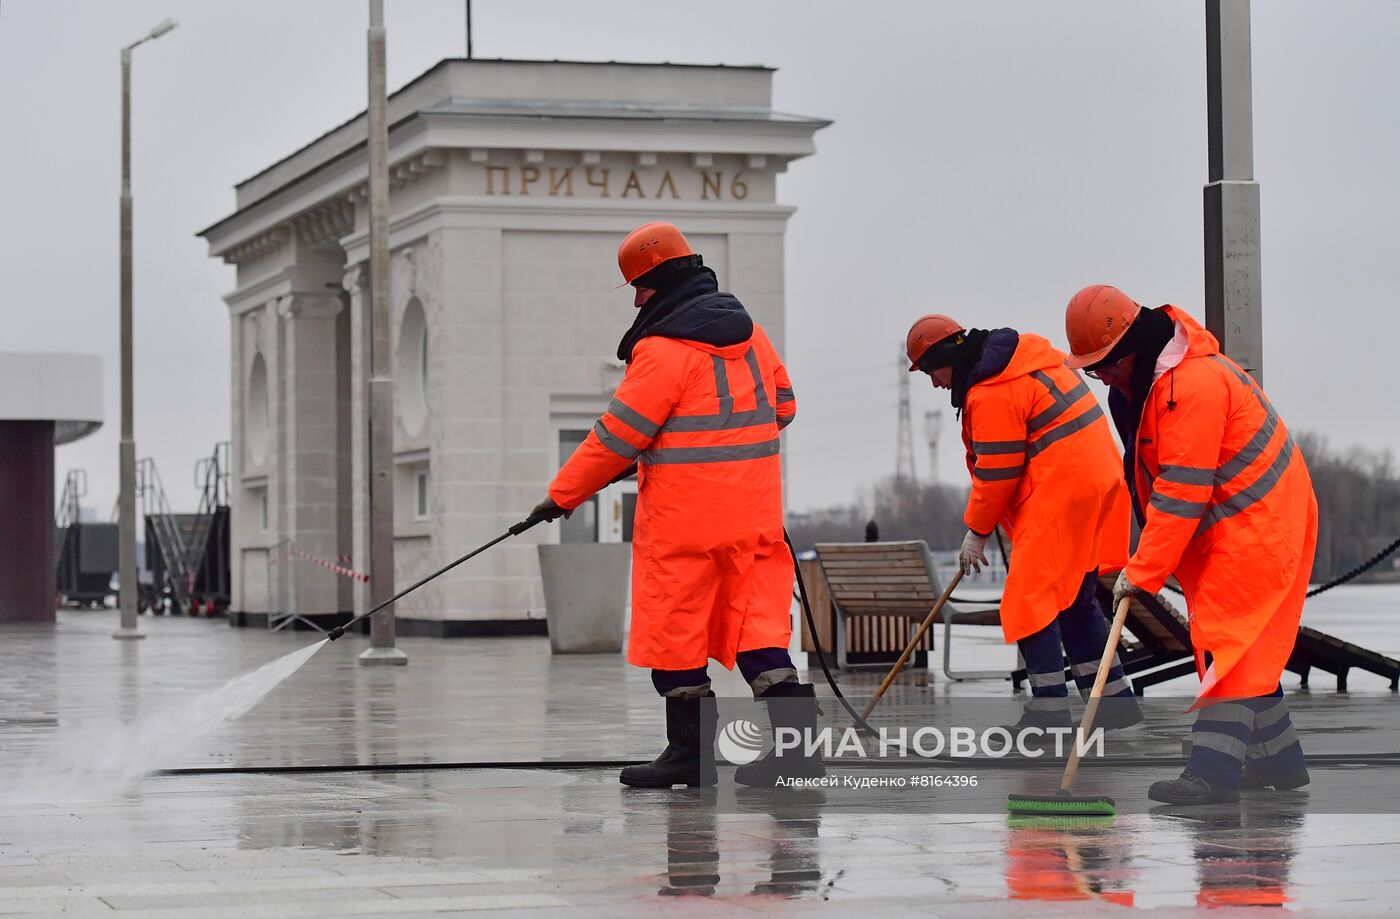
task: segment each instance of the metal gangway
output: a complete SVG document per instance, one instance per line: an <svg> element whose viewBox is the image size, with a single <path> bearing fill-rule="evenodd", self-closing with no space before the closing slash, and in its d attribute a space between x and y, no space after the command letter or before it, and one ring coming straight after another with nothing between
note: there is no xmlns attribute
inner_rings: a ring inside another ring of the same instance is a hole
<svg viewBox="0 0 1400 919"><path fill-rule="evenodd" d="M147 537L155 542L158 555L151 566L156 575L158 593L163 579L168 590L173 612L195 614L207 605L210 613L220 598L227 602L227 564L222 552L216 551L214 563L209 563L209 544L212 536L226 537L230 477L229 442L217 443L211 456L200 459L195 466L194 485L200 494L197 512L193 514L178 514L172 511L162 479L152 458L141 459L137 468L137 489L140 512L145 519Z"/></svg>
<svg viewBox="0 0 1400 919"><path fill-rule="evenodd" d="M148 457L138 460L136 472L137 503L140 515L144 518L148 537L154 540L160 557L160 566L164 568L166 585L170 592L171 612L187 612L192 584L192 571L189 565L189 550L177 518L170 506L164 486L153 458ZM156 592L160 595L162 586L157 574ZM151 561L148 547L148 563Z"/></svg>

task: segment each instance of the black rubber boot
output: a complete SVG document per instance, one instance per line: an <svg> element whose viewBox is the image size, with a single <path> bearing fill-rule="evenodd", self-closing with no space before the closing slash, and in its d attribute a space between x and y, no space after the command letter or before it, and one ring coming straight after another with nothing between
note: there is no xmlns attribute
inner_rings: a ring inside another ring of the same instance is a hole
<svg viewBox="0 0 1400 919"><path fill-rule="evenodd" d="M1188 771L1184 771L1177 779L1160 781L1152 784L1148 791L1148 797L1155 801L1176 805L1202 805L1220 803L1234 803L1240 800L1239 790L1214 784Z"/></svg>
<svg viewBox="0 0 1400 919"><path fill-rule="evenodd" d="M707 691L705 698L683 699L665 698L668 746L653 762L623 767L619 777L621 783L632 787L647 788L669 788L675 785L708 786L717 782L713 756L702 756L705 736L713 738L713 724L707 733L701 719L713 719L715 710L713 704L704 702L715 695Z"/></svg>
<svg viewBox="0 0 1400 919"><path fill-rule="evenodd" d="M794 728L803 739L815 736L818 711L814 687L810 684L787 682L771 686L758 698L768 704L769 716L775 732L780 728ZM803 747L786 750L781 757L773 750L758 761L737 767L734 778L737 783L753 787L775 787L780 779L803 778L818 778L827 775L821 757L805 755L805 742Z"/></svg>
<svg viewBox="0 0 1400 919"><path fill-rule="evenodd" d="M1256 772L1246 765L1242 773L1241 788L1245 790L1257 790L1272 789L1276 791L1291 791L1310 784L1310 776L1306 767L1299 771L1276 775Z"/></svg>
<svg viewBox="0 0 1400 919"><path fill-rule="evenodd" d="M1053 756L1058 748L1063 753L1072 748L1075 726L1068 711L1048 711L1036 709L1026 709L1015 724L1002 726L1010 734L1013 743L1012 750L1014 755L1021 755L1021 748L1030 756ZM1048 732L1054 729L1066 730L1057 749L1054 736ZM1048 733L1032 733L1023 735L1024 730L1035 728Z"/></svg>
<svg viewBox="0 0 1400 919"><path fill-rule="evenodd" d="M1107 730L1115 730L1127 728L1141 723L1145 718L1137 698L1130 693L1101 698L1095 721L1095 727L1101 727Z"/></svg>

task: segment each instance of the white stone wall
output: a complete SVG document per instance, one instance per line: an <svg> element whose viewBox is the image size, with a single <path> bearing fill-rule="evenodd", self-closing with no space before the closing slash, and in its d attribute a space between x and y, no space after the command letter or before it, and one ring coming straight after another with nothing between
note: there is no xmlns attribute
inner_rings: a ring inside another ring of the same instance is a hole
<svg viewBox="0 0 1400 919"><path fill-rule="evenodd" d="M630 289L617 290L616 248L625 233L650 219L676 222L782 351L784 347L783 237L791 209L775 203L776 175L794 157L809 153L818 121L601 119L449 118L454 99L498 92L531 100L623 100L616 77L646 75L646 104L711 105L754 111L767 104L771 74L760 70L573 65L439 66L395 96L392 135L390 349L395 373L395 582L400 588L496 536L528 513L557 469L558 424L585 427L604 409L623 370L613 352L634 317ZM369 366L366 211L361 127L351 122L239 187L239 213L206 232L212 247L239 265L237 290L229 296L233 385L233 612L327 613L368 609L368 587L305 561L280 562L275 546L288 539L301 551L368 571L365 400ZM553 524L506 542L397 603L399 618L423 620L515 620L543 616L535 545L559 539ZM269 374L265 457L251 456L251 374L259 354ZM430 476L427 519L415 515L417 473ZM426 385L419 390L421 325L428 331ZM414 119L412 105L435 107L432 119ZM261 495L267 495L267 527L261 521Z"/></svg>

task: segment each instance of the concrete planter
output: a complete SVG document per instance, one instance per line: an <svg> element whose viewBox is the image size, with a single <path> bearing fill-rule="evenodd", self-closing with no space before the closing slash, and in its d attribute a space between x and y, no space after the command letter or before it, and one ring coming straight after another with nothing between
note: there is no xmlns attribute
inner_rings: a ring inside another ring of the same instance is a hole
<svg viewBox="0 0 1400 919"><path fill-rule="evenodd" d="M538 546L550 642L553 653L617 653L622 650L626 607L630 583L631 544L570 543Z"/></svg>

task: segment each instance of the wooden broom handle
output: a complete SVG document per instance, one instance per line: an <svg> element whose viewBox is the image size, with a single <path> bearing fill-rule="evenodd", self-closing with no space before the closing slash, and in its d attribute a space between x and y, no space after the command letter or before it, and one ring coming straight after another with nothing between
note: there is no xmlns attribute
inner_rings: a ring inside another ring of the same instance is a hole
<svg viewBox="0 0 1400 919"><path fill-rule="evenodd" d="M862 721L867 719L893 681L900 673L917 645L932 625L961 579L962 572L960 568L955 574L947 587L904 650L862 713Z"/></svg>
<svg viewBox="0 0 1400 919"><path fill-rule="evenodd" d="M1064 793L1069 791L1076 775L1080 760L1080 748L1092 728L1104 686L1118 647L1119 639L1133 598L1129 594L1119 602L1105 648L1077 735L1075 743L1065 769L1060 788Z"/></svg>

